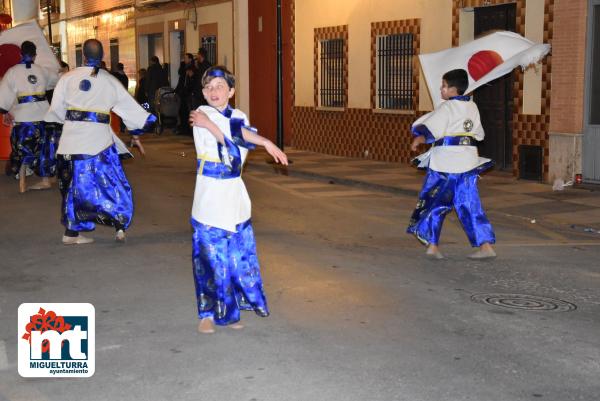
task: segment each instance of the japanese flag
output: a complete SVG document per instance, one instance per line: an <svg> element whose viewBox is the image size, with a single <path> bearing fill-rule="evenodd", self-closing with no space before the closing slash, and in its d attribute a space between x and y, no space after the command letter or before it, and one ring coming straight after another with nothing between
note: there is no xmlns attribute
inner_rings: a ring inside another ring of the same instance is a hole
<svg viewBox="0 0 600 401"><path fill-rule="evenodd" d="M40 27L35 21L25 23L21 24L0 33L0 45L8 45L4 47L8 50L15 46L19 48L24 41L32 41L36 46L37 55L35 60L35 64L39 65L53 72L52 76L57 76L60 66L56 57L52 51ZM56 82L51 83L51 87L55 86ZM2 62L10 62L3 58ZM17 63L13 62L11 61L13 65ZM12 65L6 67L9 69Z"/></svg>
<svg viewBox="0 0 600 401"><path fill-rule="evenodd" d="M550 44L537 44L515 33L506 31L498 31L475 40L458 47L452 48L434 53L422 54L419 58L426 82L435 107L443 102L439 91L444 73L454 69L463 69L467 71L469 78L469 86L466 93L471 92L480 86L511 72L515 67L520 66L524 69L531 65L539 62L550 50Z"/></svg>

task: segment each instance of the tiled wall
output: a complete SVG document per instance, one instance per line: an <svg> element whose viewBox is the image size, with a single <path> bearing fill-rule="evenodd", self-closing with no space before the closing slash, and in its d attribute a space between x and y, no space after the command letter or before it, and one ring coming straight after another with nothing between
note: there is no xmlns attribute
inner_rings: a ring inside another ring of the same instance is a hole
<svg viewBox="0 0 600 401"><path fill-rule="evenodd" d="M294 106L292 112L293 145L297 148L335 155L353 157L366 157L378 160L409 163L411 156L409 148L411 139L410 126L419 113L407 115L375 113L370 109L348 108L342 111L322 111L312 107L302 107ZM371 36L372 49L371 77L373 83L375 79L375 41L377 35L400 33L413 33L415 54L419 53L420 39L420 19L372 23ZM318 104L317 72L318 68L317 40L343 37L348 40L347 26L336 27L315 29L314 67L315 95L314 102ZM413 81L415 97L415 104L418 104L418 77L416 73ZM375 91L374 82L371 86L371 97L373 102ZM414 71L418 71L417 58L415 57ZM292 4L292 16L295 10Z"/></svg>

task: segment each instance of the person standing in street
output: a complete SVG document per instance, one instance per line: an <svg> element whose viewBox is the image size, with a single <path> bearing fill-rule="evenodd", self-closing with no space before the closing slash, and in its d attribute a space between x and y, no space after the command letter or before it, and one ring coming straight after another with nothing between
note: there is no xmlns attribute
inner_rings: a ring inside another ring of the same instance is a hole
<svg viewBox="0 0 600 401"><path fill-rule="evenodd" d="M60 132L55 126L47 127L42 119L49 107L45 92L55 84L58 78L58 70L51 71L35 64L37 49L34 43L30 41L24 41L21 46L22 62L8 69L0 84L0 114L10 114L14 124L11 135L11 142L12 150L10 159L11 171L19 180L19 192L23 193L30 189L47 189L51 187L50 178L56 174L56 146L60 137ZM27 168L32 169L42 178L40 182L28 188L26 184Z"/></svg>
<svg viewBox="0 0 600 401"><path fill-rule="evenodd" d="M476 142L484 140L484 130L481 123L478 107L465 93L469 84L468 73L463 69L455 69L444 73L440 87L441 97L444 101L439 107L416 120L412 125L413 141L410 149L415 152L419 145L425 143L433 144L431 150L418 158L427 169L426 175L416 208L411 217L407 232L415 235L420 242L427 246L426 256L433 259L444 259L438 247L444 217L454 209L472 246L481 248L469 256L470 259L490 259L497 256L491 245L495 243L494 230L483 209L478 190L479 174L494 165L491 159L479 158Z"/></svg>
<svg viewBox="0 0 600 401"><path fill-rule="evenodd" d="M193 94L194 96L194 103L192 109L195 109L199 106L208 104L207 100L203 94L202 79L205 73L212 65L207 57L207 52L205 48L201 47L198 51L196 61L197 77L198 77L195 90Z"/></svg>
<svg viewBox="0 0 600 401"><path fill-rule="evenodd" d="M186 135L191 133L191 130L188 121L189 114L192 109L193 105L194 92L199 86L198 81L199 79L193 56L191 53L186 53L178 71L179 77L175 90L180 99L179 120L179 126L177 130L177 133Z"/></svg>
<svg viewBox="0 0 600 401"><path fill-rule="evenodd" d="M159 88L163 87L168 85L165 72L160 64L160 59L156 56L152 56L150 59L150 64L147 69L146 92L147 97L151 112L155 114L159 112L155 109L156 105L156 93Z"/></svg>
<svg viewBox="0 0 600 401"><path fill-rule="evenodd" d="M287 156L269 140L258 135L255 128L250 127L245 113L229 106L229 99L234 95L235 77L224 67L218 66L208 69L202 79L205 95L209 104L191 112L190 121L194 127L194 140L198 159L196 183L191 221L193 229L192 253L199 322L198 331L205 334L215 333L215 324L236 329L244 328L240 323L240 310L253 310L257 315L265 317L269 314L266 297L263 290L251 218L251 202L241 176L241 170L249 149L261 144L276 162L287 165Z"/></svg>
<svg viewBox="0 0 600 401"><path fill-rule="evenodd" d="M64 123L63 132L58 149L59 186L62 196L62 223L66 229L61 241L66 245L92 243L93 239L85 237L79 232L94 230L96 223L114 227L116 231L116 241L125 242L125 231L131 223L134 208L131 188L121 165L118 148L125 145L113 134L110 125L110 111L120 116L129 130L136 134L149 130L156 118L142 108L115 77L100 67L103 54L102 43L95 39L89 39L84 42L83 50L85 66L77 68L63 75L56 86L52 103L46 115L45 121Z"/></svg>

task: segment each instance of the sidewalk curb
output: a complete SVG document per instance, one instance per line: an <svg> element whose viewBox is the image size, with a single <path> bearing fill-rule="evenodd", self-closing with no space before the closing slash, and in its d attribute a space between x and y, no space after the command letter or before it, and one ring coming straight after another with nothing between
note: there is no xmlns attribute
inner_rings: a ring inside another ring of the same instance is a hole
<svg viewBox="0 0 600 401"><path fill-rule="evenodd" d="M264 172L271 172L275 174L304 178L320 181L325 181L331 184L336 184L361 188L399 195L418 197L419 191L403 188L371 183L363 181L345 178L342 178L315 173L301 170L294 170L293 166L286 167L276 164L261 163L254 161L248 161L248 166Z"/></svg>

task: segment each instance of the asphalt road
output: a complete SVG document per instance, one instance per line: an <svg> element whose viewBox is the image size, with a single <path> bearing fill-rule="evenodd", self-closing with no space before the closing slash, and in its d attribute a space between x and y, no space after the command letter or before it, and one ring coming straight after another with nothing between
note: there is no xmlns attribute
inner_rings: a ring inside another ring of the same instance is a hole
<svg viewBox="0 0 600 401"><path fill-rule="evenodd" d="M82 246L62 246L59 219L60 196L57 190L18 194L16 181L0 176L0 401L90 400L178 400L265 401L309 400L498 401L545 400L600 400L600 241L592 236L562 231L490 212L498 237L497 260L477 263L466 258L471 250L453 215L448 219L442 238L445 261L425 260L423 247L404 231L416 198L271 173L268 169L247 169L243 175L253 202L253 220L271 316L265 319L245 313L241 332L220 327L215 335L198 335L191 264L191 234L189 219L195 174L194 152L189 139L163 137L145 141L148 157L126 162L126 170L135 192L136 214L125 245L114 243L114 231L100 226L92 235L97 242ZM96 372L90 379L22 379L17 372L17 308L23 302L89 302L96 308ZM530 310L560 306L560 299L577 307L572 311ZM475 301L482 299L498 299L499 306ZM547 304L527 296L550 298Z"/></svg>

